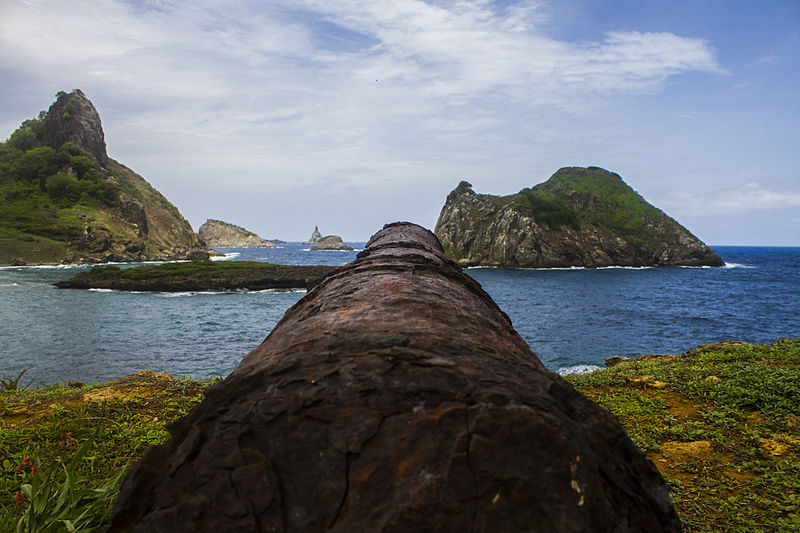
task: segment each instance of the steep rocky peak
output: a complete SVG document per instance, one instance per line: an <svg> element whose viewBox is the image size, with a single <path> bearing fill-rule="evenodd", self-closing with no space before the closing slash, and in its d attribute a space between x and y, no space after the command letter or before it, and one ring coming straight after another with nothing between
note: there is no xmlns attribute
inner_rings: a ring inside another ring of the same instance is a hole
<svg viewBox="0 0 800 533"><path fill-rule="evenodd" d="M96 109L82 91L75 89L72 93L59 92L56 100L51 106L46 115L44 124L43 137L45 144L55 149L59 148L66 142L72 142L92 156L101 167L108 167L109 162L100 117Z"/></svg>
<svg viewBox="0 0 800 533"><path fill-rule="evenodd" d="M466 195L475 195L475 194L470 183L462 180L454 190L450 192L447 198L448 201L452 201L461 196Z"/></svg>
<svg viewBox="0 0 800 533"><path fill-rule="evenodd" d="M459 194L464 194L473 193L472 186L469 182L465 181L462 180L458 185L454 191L455 192Z"/></svg>

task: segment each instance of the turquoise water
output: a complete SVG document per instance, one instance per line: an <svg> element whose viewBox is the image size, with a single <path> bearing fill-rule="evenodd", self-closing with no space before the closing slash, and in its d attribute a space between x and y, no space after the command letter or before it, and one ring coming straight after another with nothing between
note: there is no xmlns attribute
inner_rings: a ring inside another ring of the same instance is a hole
<svg viewBox="0 0 800 533"><path fill-rule="evenodd" d="M678 353L702 343L731 339L762 343L783 336L800 337L800 248L714 247L729 266L722 268L670 268L573 270L467 269L509 316L518 331L547 366L553 370L602 365L605 356L650 353ZM0 269L0 375L14 375L25 367L36 382L45 383L75 379L86 382L103 381L144 369L198 377L210 374L228 375L247 352L256 347L304 292L137 293L54 289L51 284L87 267L9 267ZM229 260L246 259L288 264L346 264L357 252L310 252L300 243L288 243L281 248L225 250ZM359 249L364 243L350 243Z"/></svg>

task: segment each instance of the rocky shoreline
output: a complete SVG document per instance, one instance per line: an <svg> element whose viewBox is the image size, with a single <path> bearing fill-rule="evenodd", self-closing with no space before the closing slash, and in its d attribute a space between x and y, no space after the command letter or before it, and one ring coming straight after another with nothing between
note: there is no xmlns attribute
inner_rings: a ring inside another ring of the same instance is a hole
<svg viewBox="0 0 800 533"><path fill-rule="evenodd" d="M121 268L115 265L97 266L88 271L79 273L72 278L55 283L56 287L64 289L108 289L132 291L175 292L213 290L254 290L307 288L317 280L333 271L336 267L320 265L279 265L249 261L222 262L202 261L181 262L125 268Z"/></svg>

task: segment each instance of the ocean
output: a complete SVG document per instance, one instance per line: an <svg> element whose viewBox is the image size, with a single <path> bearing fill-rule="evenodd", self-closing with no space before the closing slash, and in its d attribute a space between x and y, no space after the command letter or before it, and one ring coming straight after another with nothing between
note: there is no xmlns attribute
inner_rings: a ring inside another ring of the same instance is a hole
<svg viewBox="0 0 800 533"><path fill-rule="evenodd" d="M633 356L646 353L680 353L703 343L731 340L759 343L800 335L800 248L715 246L727 266L720 268L678 268L530 269L475 268L466 270L510 317L515 328L549 369L564 372L588 370L603 366L604 359L612 355ZM197 378L229 374L245 354L260 344L286 311L304 295L305 291L133 293L119 291L56 289L51 284L88 267L64 266L56 267L0 267L0 376L12 376L27 368L24 383L32 379L34 385L77 380L89 383L104 381L144 369ZM287 264L347 264L358 252L314 252L302 243L288 243L272 249L222 249L226 260L253 260ZM359 250L365 243L349 243Z"/></svg>

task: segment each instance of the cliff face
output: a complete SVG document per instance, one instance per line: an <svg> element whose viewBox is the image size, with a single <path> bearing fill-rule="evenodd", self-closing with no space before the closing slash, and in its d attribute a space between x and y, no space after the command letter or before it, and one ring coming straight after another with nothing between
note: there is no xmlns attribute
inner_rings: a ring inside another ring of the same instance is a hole
<svg viewBox="0 0 800 533"><path fill-rule="evenodd" d="M266 240L256 234L236 225L222 221L213 219L208 219L198 230L199 237L204 240L209 247L246 248L274 247L274 243Z"/></svg>
<svg viewBox="0 0 800 533"><path fill-rule="evenodd" d="M673 219L648 203L614 173L595 167L571 167L560 169L546 182L516 194L502 197L475 193L469 183L463 181L448 196L437 222L435 231L448 255L464 266L497 266L539 268L562 267L644 266L720 266L724 264L715 252Z"/></svg>
<svg viewBox="0 0 800 533"><path fill-rule="evenodd" d="M207 248L176 208L143 178L107 155L103 129L96 109L80 90L69 93L61 92L46 114L40 114L40 118L27 121L0 146L3 163L0 167L0 232L0 263L134 261L208 258Z"/></svg>
<svg viewBox="0 0 800 533"><path fill-rule="evenodd" d="M109 160L99 114L95 108L82 91L76 90L71 93L59 93L56 101L51 106L44 120L43 139L44 144L55 149L70 141L89 154L100 167L108 167Z"/></svg>

